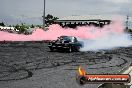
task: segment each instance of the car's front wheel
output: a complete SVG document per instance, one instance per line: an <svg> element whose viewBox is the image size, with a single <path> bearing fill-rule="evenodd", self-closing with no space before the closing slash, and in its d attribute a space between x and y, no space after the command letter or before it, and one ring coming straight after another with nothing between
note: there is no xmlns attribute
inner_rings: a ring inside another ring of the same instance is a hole
<svg viewBox="0 0 132 88"><path fill-rule="evenodd" d="M68 52L71 53L72 51L72 47L70 45L69 48Z"/></svg>
<svg viewBox="0 0 132 88"><path fill-rule="evenodd" d="M54 48L52 47L50 47L50 51L53 52L54 50Z"/></svg>

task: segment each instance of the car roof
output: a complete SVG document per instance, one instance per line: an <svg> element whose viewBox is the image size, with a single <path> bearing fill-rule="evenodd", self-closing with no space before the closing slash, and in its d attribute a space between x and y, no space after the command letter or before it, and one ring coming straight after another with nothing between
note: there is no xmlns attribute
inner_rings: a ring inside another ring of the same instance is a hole
<svg viewBox="0 0 132 88"><path fill-rule="evenodd" d="M73 37L76 38L74 36L59 36L62 37Z"/></svg>

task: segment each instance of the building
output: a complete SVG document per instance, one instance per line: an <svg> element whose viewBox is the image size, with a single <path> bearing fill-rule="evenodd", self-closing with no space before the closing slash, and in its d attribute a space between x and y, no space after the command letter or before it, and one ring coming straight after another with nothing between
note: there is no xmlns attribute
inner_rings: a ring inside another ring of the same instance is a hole
<svg viewBox="0 0 132 88"><path fill-rule="evenodd" d="M111 23L112 17L113 16L109 16L97 15L89 15L85 16L70 16L62 18L59 19L55 21L55 23L61 25L59 26L65 27L76 28L78 26L83 26L90 25L88 26L92 25L100 27L104 27L102 26L107 25Z"/></svg>

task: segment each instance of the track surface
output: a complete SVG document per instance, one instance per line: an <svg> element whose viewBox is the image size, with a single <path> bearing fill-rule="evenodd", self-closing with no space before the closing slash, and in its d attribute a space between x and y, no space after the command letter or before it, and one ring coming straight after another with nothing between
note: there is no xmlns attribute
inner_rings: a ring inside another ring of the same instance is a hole
<svg viewBox="0 0 132 88"><path fill-rule="evenodd" d="M14 43L0 44L0 87L3 88L81 88L98 88L96 87L100 84L90 84L82 86L79 86L76 82L76 77L77 69L80 65L85 68L88 73L93 73L97 74L101 73L117 73L131 62L132 62L132 47L114 49L112 50L104 50L96 52L89 51L87 52L76 52L70 53L62 52L50 52L48 48L46 43L36 43L30 42L28 43Z"/></svg>

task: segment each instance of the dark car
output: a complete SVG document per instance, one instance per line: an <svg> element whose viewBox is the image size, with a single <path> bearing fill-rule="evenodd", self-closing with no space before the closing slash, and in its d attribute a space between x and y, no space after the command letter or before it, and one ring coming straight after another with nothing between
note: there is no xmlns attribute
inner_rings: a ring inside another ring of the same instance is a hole
<svg viewBox="0 0 132 88"><path fill-rule="evenodd" d="M58 39L54 41L51 41L48 46L49 47L51 51L58 50L71 52L74 51L79 51L82 46L83 48L83 43L77 40L77 38L72 36L62 36L58 37Z"/></svg>

